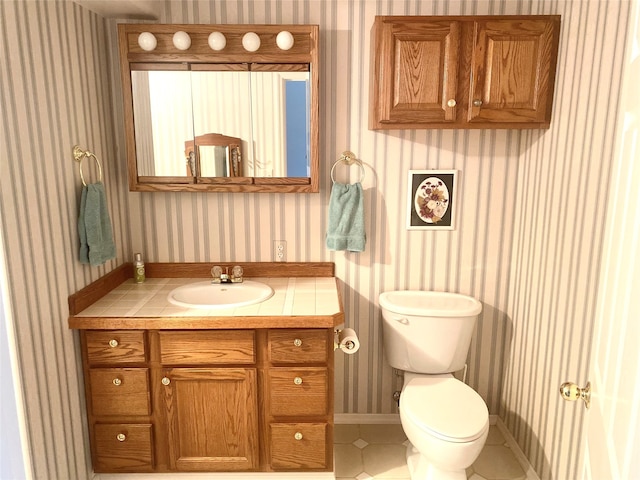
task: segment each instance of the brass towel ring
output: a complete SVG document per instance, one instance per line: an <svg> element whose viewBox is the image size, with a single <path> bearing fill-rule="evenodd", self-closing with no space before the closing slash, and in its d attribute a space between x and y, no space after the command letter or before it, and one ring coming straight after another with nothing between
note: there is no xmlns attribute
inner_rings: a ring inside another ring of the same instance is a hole
<svg viewBox="0 0 640 480"><path fill-rule="evenodd" d="M82 183L85 187L87 185L83 174L82 165L84 158L89 157L93 157L98 168L99 176L98 182L102 182L102 168L101 163L95 154L87 150L83 150L77 145L73 147L73 152L74 160L79 163L79 171Z"/></svg>
<svg viewBox="0 0 640 480"><path fill-rule="evenodd" d="M349 151L344 151L338 159L333 165L331 169L331 178L333 183L335 183L334 172L336 166L341 163L344 163L350 166L355 163L359 166L361 172L361 176L359 181L361 184L365 177L365 171L362 162L356 158L355 154Z"/></svg>

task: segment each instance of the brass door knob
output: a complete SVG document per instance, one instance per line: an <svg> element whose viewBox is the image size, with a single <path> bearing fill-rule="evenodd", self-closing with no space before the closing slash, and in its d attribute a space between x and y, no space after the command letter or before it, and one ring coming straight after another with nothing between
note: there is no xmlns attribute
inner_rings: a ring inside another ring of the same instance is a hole
<svg viewBox="0 0 640 480"><path fill-rule="evenodd" d="M447 106L450 107L455 107L457 103L455 99L449 99L447 102Z"/></svg>
<svg viewBox="0 0 640 480"><path fill-rule="evenodd" d="M171 380L167 377L163 377L161 381L162 384L166 386L168 386L171 382Z"/></svg>
<svg viewBox="0 0 640 480"><path fill-rule="evenodd" d="M589 381L584 388L580 388L577 384L569 382L564 382L560 387L560 393L564 400L571 401L576 401L580 399L584 400L587 410L590 406L591 385Z"/></svg>
<svg viewBox="0 0 640 480"><path fill-rule="evenodd" d="M482 106L483 102L481 99L476 99L472 101L473 105L473 106L478 107Z"/></svg>

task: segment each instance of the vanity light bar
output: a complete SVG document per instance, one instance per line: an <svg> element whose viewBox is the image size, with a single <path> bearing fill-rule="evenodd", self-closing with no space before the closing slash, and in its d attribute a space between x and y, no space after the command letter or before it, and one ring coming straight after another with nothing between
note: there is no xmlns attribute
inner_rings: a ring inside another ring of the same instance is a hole
<svg viewBox="0 0 640 480"><path fill-rule="evenodd" d="M128 53L135 55L141 51L156 54L205 55L209 52L232 55L236 53L269 55L286 52L290 54L305 54L315 47L307 25L207 25L127 24L128 35L134 34L136 38L128 38Z"/></svg>

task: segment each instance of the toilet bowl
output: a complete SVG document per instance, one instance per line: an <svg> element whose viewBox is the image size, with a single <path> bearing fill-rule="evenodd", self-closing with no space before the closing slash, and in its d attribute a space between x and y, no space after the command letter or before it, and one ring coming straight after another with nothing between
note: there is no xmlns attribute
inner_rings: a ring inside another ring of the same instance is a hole
<svg viewBox="0 0 640 480"><path fill-rule="evenodd" d="M381 293L379 300L383 316L383 337L385 357L391 366L404 372L404 381L399 403L400 417L403 429L410 443L407 449L407 463L412 480L466 480L466 470L479 456L488 435L489 427L488 410L484 401L471 387L453 377L452 373L464 367L476 319L482 308L479 301L471 297L453 293L416 291L396 291Z"/></svg>
<svg viewBox="0 0 640 480"><path fill-rule="evenodd" d="M405 381L400 398L400 416L403 429L410 443L407 448L407 463L413 480L466 480L466 468L472 464L481 452L488 435L489 427L488 410L483 400L474 390L451 375L423 375L406 373Z"/></svg>

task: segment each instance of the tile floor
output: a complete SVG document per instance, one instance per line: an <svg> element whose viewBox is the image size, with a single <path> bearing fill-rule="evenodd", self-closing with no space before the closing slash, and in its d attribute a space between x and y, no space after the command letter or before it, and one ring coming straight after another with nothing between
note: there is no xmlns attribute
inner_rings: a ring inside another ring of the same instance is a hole
<svg viewBox="0 0 640 480"><path fill-rule="evenodd" d="M337 480L369 480L373 479L406 480L410 478L405 458L407 440L400 425L353 425L335 424L334 431L335 476ZM484 448L476 462L467 471L467 479L472 480L526 480L527 475L507 444L504 437L498 428L492 425Z"/></svg>

